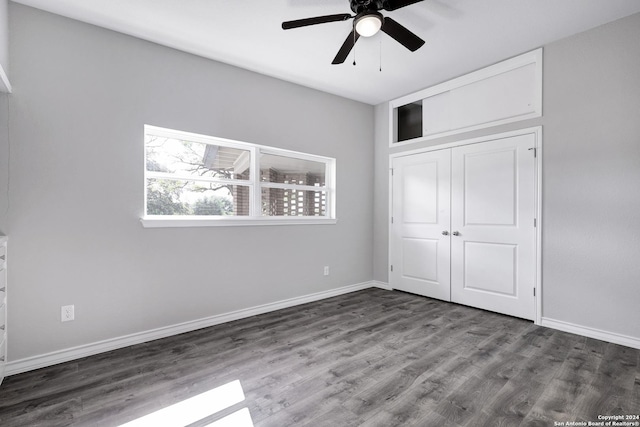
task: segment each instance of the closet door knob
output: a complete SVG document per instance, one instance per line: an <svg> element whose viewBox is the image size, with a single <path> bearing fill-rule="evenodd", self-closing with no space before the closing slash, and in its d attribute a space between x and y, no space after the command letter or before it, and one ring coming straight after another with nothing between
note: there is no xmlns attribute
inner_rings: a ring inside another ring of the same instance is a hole
<svg viewBox="0 0 640 427"><path fill-rule="evenodd" d="M457 236L461 235L460 234L458 231L454 231L452 234L452 235Z"/></svg>
<svg viewBox="0 0 640 427"><path fill-rule="evenodd" d="M445 236L449 235L449 233L446 229L445 231L442 231L442 235L446 235Z"/></svg>

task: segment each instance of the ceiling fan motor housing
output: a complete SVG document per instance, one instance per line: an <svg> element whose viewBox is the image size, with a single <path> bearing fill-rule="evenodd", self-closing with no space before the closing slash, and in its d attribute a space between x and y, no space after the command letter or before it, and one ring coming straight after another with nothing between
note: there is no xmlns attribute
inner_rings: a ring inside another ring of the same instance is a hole
<svg viewBox="0 0 640 427"><path fill-rule="evenodd" d="M350 6L352 11L357 15L368 12L382 10L384 6L384 0L350 0Z"/></svg>

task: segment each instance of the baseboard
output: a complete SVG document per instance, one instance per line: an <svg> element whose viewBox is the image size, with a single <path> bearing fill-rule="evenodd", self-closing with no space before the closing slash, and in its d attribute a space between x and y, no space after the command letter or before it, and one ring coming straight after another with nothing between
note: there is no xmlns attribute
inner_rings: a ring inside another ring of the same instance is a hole
<svg viewBox="0 0 640 427"><path fill-rule="evenodd" d="M592 338L637 349L640 349L640 338L633 337L592 328L558 320L542 317L540 325L551 328Z"/></svg>
<svg viewBox="0 0 640 427"><path fill-rule="evenodd" d="M370 281L280 301L191 321L98 342L8 362L6 366L5 376L9 376L105 352L129 346L200 329L273 311L324 299L357 291L373 287L381 287L385 289L383 283Z"/></svg>
<svg viewBox="0 0 640 427"><path fill-rule="evenodd" d="M375 280L371 282L372 286L372 287L376 287L382 289L390 291L394 289L390 287L388 283L384 282L376 281Z"/></svg>
<svg viewBox="0 0 640 427"><path fill-rule="evenodd" d="M275 302L169 326L62 350L9 362L6 366L5 376L9 376L113 350L204 328L274 311L374 287L386 290L392 290L388 283L377 281L371 281ZM540 322L542 326L630 347L640 349L640 338L623 335L543 317Z"/></svg>

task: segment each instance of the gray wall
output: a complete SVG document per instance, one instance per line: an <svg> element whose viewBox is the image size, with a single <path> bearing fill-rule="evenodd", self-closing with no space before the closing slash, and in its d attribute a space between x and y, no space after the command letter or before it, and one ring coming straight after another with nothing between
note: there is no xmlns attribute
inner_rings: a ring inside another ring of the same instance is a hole
<svg viewBox="0 0 640 427"><path fill-rule="evenodd" d="M551 45L545 51L545 70L544 169L543 316L640 338L640 145L640 20L640 13L627 18Z"/></svg>
<svg viewBox="0 0 640 427"><path fill-rule="evenodd" d="M0 234L6 234L6 220L8 205L9 153L8 124L8 95L5 93L0 93ZM0 0L0 66L7 75L9 73L8 66L8 0Z"/></svg>
<svg viewBox="0 0 640 427"><path fill-rule="evenodd" d="M0 93L0 234L7 234L7 215L9 208L9 155L10 151L9 146L9 95L5 93Z"/></svg>
<svg viewBox="0 0 640 427"><path fill-rule="evenodd" d="M7 75L9 72L8 49L9 41L8 18L8 0L0 0L0 65Z"/></svg>
<svg viewBox="0 0 640 427"><path fill-rule="evenodd" d="M640 167L640 32L640 13L554 43L544 47L544 69L543 118L508 125L415 145L408 149L543 124L543 258L543 317L629 336L640 339ZM376 123L375 188L374 279L387 283L388 207L388 155L399 150L388 148L388 122L386 105L378 105L375 110Z"/></svg>
<svg viewBox="0 0 640 427"><path fill-rule="evenodd" d="M8 113L9 95L5 93L0 93L0 235L7 233L6 221L9 206L8 202L9 182L9 157L10 151L8 133Z"/></svg>
<svg viewBox="0 0 640 427"><path fill-rule="evenodd" d="M368 281L372 279L373 133L373 107L267 77L12 3L10 9L12 84L14 91L10 104L11 172L10 205L7 231L10 237L9 300L9 357L10 361L223 313ZM337 225L144 229L139 223L143 207L143 124L148 124L301 151L337 158ZM75 304L76 321L60 323L60 305ZM331 266L331 276L323 277L323 265Z"/></svg>

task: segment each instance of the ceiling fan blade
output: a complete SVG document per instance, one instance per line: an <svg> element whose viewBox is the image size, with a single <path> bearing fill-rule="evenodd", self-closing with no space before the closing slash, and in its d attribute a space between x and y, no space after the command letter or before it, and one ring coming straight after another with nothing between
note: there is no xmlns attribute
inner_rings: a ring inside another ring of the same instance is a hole
<svg viewBox="0 0 640 427"><path fill-rule="evenodd" d="M349 14L336 14L334 15L329 15L303 19L283 22L282 27L284 30L302 27L312 25L333 22L341 21L345 21L353 17Z"/></svg>
<svg viewBox="0 0 640 427"><path fill-rule="evenodd" d="M383 9L387 11L393 11L404 7L418 2L425 1L423 0L385 0L383 3Z"/></svg>
<svg viewBox="0 0 640 427"><path fill-rule="evenodd" d="M388 17L385 17L381 30L397 41L411 51L416 51L426 42L405 27Z"/></svg>
<svg viewBox="0 0 640 427"><path fill-rule="evenodd" d="M355 30L350 32L345 41L338 52L332 63L333 64L341 64L345 61L356 42L360 36Z"/></svg>

